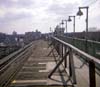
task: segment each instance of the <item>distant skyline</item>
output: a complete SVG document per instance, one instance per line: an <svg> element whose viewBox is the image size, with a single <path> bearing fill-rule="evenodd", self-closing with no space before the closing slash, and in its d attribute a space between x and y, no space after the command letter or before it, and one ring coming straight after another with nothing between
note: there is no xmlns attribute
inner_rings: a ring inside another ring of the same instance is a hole
<svg viewBox="0 0 100 87"><path fill-rule="evenodd" d="M56 25L60 23L62 19L68 19L68 16L72 15L76 15L79 6L88 6L89 4L89 27L98 27L96 28L100 29L100 0L0 0L0 32L11 34L14 30L15 31L19 34L24 34L25 32L34 31L37 29L41 32L44 33L50 32L50 26L53 31L55 27L56 27ZM84 14L82 17L76 17L76 32L80 32L85 30L85 23L86 15L85 10L82 10ZM72 32L73 30L73 21L70 23L68 23L68 32Z"/></svg>

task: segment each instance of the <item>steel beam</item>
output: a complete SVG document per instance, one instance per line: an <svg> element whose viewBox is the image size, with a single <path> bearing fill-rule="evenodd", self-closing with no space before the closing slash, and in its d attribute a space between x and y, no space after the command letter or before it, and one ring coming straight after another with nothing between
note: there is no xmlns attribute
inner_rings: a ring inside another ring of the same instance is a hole
<svg viewBox="0 0 100 87"><path fill-rule="evenodd" d="M62 63L65 59L66 57L69 53L69 51L67 52L66 53L64 56L58 63L52 71L48 76L48 78L52 78L51 77L56 70Z"/></svg>

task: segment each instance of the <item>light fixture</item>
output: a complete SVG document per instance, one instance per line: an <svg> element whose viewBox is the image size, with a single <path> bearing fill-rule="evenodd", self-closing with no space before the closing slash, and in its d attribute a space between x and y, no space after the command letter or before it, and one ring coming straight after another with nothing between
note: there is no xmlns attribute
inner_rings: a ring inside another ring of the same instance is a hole
<svg viewBox="0 0 100 87"><path fill-rule="evenodd" d="M63 25L64 24L63 19L61 23Z"/></svg>
<svg viewBox="0 0 100 87"><path fill-rule="evenodd" d="M68 20L70 23L72 21L70 17L69 16Z"/></svg>
<svg viewBox="0 0 100 87"><path fill-rule="evenodd" d="M78 13L77 11L77 16L82 16L83 14L83 13L80 9L80 7Z"/></svg>

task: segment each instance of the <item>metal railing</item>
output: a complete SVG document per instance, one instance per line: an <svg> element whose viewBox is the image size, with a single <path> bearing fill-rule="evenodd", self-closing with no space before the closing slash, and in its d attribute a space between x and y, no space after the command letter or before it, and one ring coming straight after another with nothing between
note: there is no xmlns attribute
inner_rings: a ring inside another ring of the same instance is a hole
<svg viewBox="0 0 100 87"><path fill-rule="evenodd" d="M59 38L62 40L63 40L68 43L73 45L83 51L97 58L100 58L100 42L89 40L81 39L72 37L60 36L56 36Z"/></svg>
<svg viewBox="0 0 100 87"><path fill-rule="evenodd" d="M79 56L80 54L84 59L85 57L86 62L88 63L89 71L88 76L89 74L89 87L96 87L96 71L95 70L98 66L96 65L99 65L100 67L100 60L88 54L83 51L82 51L74 46L68 43L67 43L64 41L56 37L53 37L51 38L52 44L54 47L51 51L49 54L53 51L53 49L56 49L57 52L61 57L62 58L51 72L48 77L51 78L51 77L58 67L64 62L65 69L67 67L67 63L66 58L68 58L67 56L69 56L69 71L69 75L72 80L72 83L75 84L77 83L76 78L75 69L73 56L76 52Z"/></svg>
<svg viewBox="0 0 100 87"><path fill-rule="evenodd" d="M33 49L32 44L34 43L31 43L29 44L15 52L1 59L0 60L0 87L8 87L10 82L11 82L14 77L19 70L22 66L24 63L25 60L26 62L26 59L30 56L32 52L32 47Z"/></svg>

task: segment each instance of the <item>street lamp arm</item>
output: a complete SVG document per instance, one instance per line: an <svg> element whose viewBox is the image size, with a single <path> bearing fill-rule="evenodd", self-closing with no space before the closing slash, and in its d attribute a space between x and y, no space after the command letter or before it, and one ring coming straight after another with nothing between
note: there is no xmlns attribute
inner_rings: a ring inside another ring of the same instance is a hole
<svg viewBox="0 0 100 87"><path fill-rule="evenodd" d="M68 16L71 17L76 17L74 16Z"/></svg>
<svg viewBox="0 0 100 87"><path fill-rule="evenodd" d="M79 7L79 9L88 9L90 7L86 6L84 7Z"/></svg>

